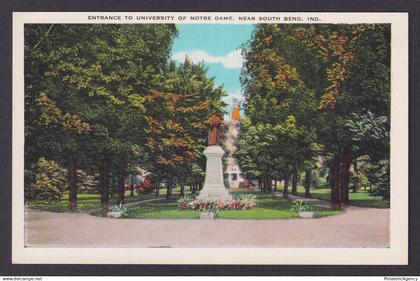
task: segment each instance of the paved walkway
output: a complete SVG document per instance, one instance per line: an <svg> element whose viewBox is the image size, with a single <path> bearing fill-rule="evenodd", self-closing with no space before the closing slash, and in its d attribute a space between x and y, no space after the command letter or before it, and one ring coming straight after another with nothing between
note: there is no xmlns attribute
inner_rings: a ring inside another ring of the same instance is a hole
<svg viewBox="0 0 420 281"><path fill-rule="evenodd" d="M382 209L349 207L344 214L316 219L266 220L189 220L183 219L175 220L119 219L112 219L92 216L85 213L54 213L30 209L26 209L26 240L27 246L37 246L124 247L287 247L389 247L389 209Z"/></svg>

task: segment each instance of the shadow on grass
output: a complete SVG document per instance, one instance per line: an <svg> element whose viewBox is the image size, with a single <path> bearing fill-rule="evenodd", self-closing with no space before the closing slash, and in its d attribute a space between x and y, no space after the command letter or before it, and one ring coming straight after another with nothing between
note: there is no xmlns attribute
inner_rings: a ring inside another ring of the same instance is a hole
<svg viewBox="0 0 420 281"><path fill-rule="evenodd" d="M128 218L151 219L194 219L198 219L200 216L200 212L192 210L184 210L178 209L176 199L167 200L156 202L150 202L137 206L128 208L129 212L128 214Z"/></svg>
<svg viewBox="0 0 420 281"><path fill-rule="evenodd" d="M57 202L50 202L43 200L33 200L28 202L27 205L29 208L53 212L71 212L69 208L69 198L68 193L65 193L61 199ZM101 198L100 194L77 194L77 211L90 211L95 209L99 209L102 207L101 202ZM150 194L143 194L137 195L133 197L127 196L126 199L126 203L138 202L155 198L154 194L148 193ZM116 196L110 198L109 204L112 208L116 201Z"/></svg>
<svg viewBox="0 0 420 281"><path fill-rule="evenodd" d="M368 191L360 190L356 193L350 192L349 195L350 205L359 207L382 208L390 208L390 200L384 200L379 196L372 196ZM310 198L320 199L325 201L330 202L330 188L315 188L311 190L311 194ZM304 188L300 186L298 188L298 196L304 197Z"/></svg>

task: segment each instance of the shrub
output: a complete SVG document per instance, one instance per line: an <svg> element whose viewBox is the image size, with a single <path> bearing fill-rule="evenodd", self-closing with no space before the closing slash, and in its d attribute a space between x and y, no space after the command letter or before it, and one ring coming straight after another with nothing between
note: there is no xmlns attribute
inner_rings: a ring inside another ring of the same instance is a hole
<svg viewBox="0 0 420 281"><path fill-rule="evenodd" d="M220 210L227 209L241 209L248 210L256 206L256 196L252 194L240 194L237 199L228 201L229 202L217 200L198 200L197 198L193 198L186 196L180 197L177 201L179 209L186 209L199 210L205 212L213 212L215 213Z"/></svg>
<svg viewBox="0 0 420 281"><path fill-rule="evenodd" d="M99 181L98 179L99 175L91 175L82 170L77 170L77 175L78 177L77 181L78 191L79 193L90 194L94 194L99 193Z"/></svg>
<svg viewBox="0 0 420 281"><path fill-rule="evenodd" d="M240 203L241 204L242 208L247 210L252 208L256 206L256 195L252 194L241 194L239 195L238 195L237 199Z"/></svg>
<svg viewBox="0 0 420 281"><path fill-rule="evenodd" d="M64 171L56 162L51 160L47 160L44 158L40 158L37 163L33 166L33 170L31 171L30 182L31 197L35 199L51 201L59 201L62 196L64 190L66 185L66 180L64 176Z"/></svg>
<svg viewBox="0 0 420 281"><path fill-rule="evenodd" d="M128 210L125 206L124 208L120 202L119 207L118 205L114 205L114 207L110 210L113 212L117 212L121 214L121 217L127 217L128 215Z"/></svg>
<svg viewBox="0 0 420 281"><path fill-rule="evenodd" d="M311 207L309 204L305 204L302 200L298 201L293 201L293 205L290 210L291 211L293 211L297 213L308 211L312 208Z"/></svg>
<svg viewBox="0 0 420 281"><path fill-rule="evenodd" d="M206 200L199 202L199 210L202 212L210 212L217 213L218 211L218 209L216 207L216 201Z"/></svg>
<svg viewBox="0 0 420 281"><path fill-rule="evenodd" d="M388 160L381 160L381 161L369 163L369 165L365 165L366 175L368 179L372 186L370 190L371 195L377 196L381 196L385 200L390 200L390 164Z"/></svg>
<svg viewBox="0 0 420 281"><path fill-rule="evenodd" d="M178 206L178 208L183 209L189 208L189 203L193 201L193 199L191 197L187 196L183 196L181 197L177 200Z"/></svg>

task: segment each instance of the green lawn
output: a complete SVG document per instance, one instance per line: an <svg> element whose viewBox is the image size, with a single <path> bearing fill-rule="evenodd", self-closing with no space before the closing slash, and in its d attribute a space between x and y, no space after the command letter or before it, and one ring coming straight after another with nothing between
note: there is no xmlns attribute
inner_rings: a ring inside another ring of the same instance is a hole
<svg viewBox="0 0 420 281"><path fill-rule="evenodd" d="M351 192L349 193L350 205L358 206L362 207L385 208L389 208L390 204L389 200L384 200L379 196L372 196L366 191L360 190L355 193ZM330 195L331 191L330 188L312 188L311 191L311 197L327 201L330 201ZM304 197L305 191L303 186L298 186L298 196ZM283 190L281 188L277 190ZM290 193L290 186L289 191Z"/></svg>
<svg viewBox="0 0 420 281"><path fill-rule="evenodd" d="M64 212L69 211L69 195L66 191L60 201L56 202L50 202L41 200L37 200L29 201L28 206L33 209L37 209L54 212ZM100 194L77 194L78 204L78 210L84 210L97 209L101 208L101 198ZM154 193L141 194L131 197L128 190L125 195L126 195L126 203L146 200L156 198ZM109 201L110 206L114 205L116 199L111 197ZM164 196L162 191L160 197Z"/></svg>
<svg viewBox="0 0 420 281"><path fill-rule="evenodd" d="M128 207L129 213L129 218L152 219L169 219L178 218L176 219L183 218L199 218L201 214L197 211L189 210L181 210L177 208L177 203L175 198L168 201L166 200L145 203L137 206Z"/></svg>
<svg viewBox="0 0 420 281"><path fill-rule="evenodd" d="M290 211L291 201L278 196L258 192L246 189L231 189L231 193L235 194L244 193L253 193L257 195L257 207L250 210L223 210L218 213L218 218L229 219L290 219L299 218L295 212ZM128 207L129 213L129 218L146 219L198 219L200 216L200 212L191 210L181 210L177 208L176 198L179 196L179 188L173 189L173 199L156 201ZM366 207L389 208L389 201L384 201L380 197L370 196L368 192L360 191L358 193L350 193L351 205ZM59 202L51 203L44 201L32 201L28 203L30 208L45 210L55 212L64 212L69 211L68 206L68 193L65 193L63 197ZM81 210L89 211L101 208L100 198L100 194L78 194L78 209ZM156 198L154 193L142 194L132 197L129 196L130 192L126 191L126 203L146 200ZM327 188L311 189L312 197L329 201L330 189ZM337 211L313 207L317 217L321 217L341 214L341 211ZM303 197L304 193L304 187L298 186L298 195ZM166 194L166 189L161 189L159 198L165 198ZM110 197L110 206L114 205L115 199ZM189 190L187 188L184 193L189 194ZM101 215L101 212L97 212L96 215ZM277 191L281 191L280 187Z"/></svg>
<svg viewBox="0 0 420 281"><path fill-rule="evenodd" d="M33 200L28 203L29 208L42 210L54 212L64 212L69 211L69 196L67 192L63 196L60 201L56 202L51 202L40 200ZM101 204L100 194L77 194L78 202L78 208L84 210L89 209L100 208Z"/></svg>
<svg viewBox="0 0 420 281"><path fill-rule="evenodd" d="M250 210L223 210L217 213L219 218L228 219L289 219L298 218L298 215L294 212L290 211L291 205L291 201L278 196L277 196L252 192L257 194L257 207ZM168 201L164 201L150 202L140 205L128 207L129 213L128 218L147 219L198 219L200 216L200 211L188 210L181 210L177 208L176 198ZM317 217L341 214L343 212L319 208L314 206L312 210L316 211ZM236 190L232 193L249 193L249 190Z"/></svg>

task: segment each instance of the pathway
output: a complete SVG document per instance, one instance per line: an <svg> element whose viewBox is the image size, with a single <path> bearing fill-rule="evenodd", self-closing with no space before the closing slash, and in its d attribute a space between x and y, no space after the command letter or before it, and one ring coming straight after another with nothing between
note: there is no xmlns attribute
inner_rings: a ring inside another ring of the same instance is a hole
<svg viewBox="0 0 420 281"><path fill-rule="evenodd" d="M26 240L27 246L71 246L90 247L94 246L139 247L272 247L389 247L389 209L377 209L371 208L349 207L344 214L316 219L266 220L189 220L181 219L177 220L117 219L112 219L92 216L85 213L55 213L30 209L26 209Z"/></svg>

